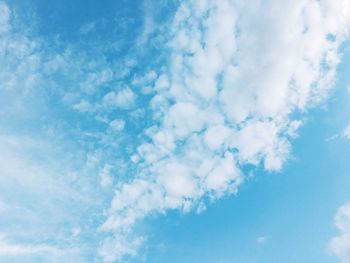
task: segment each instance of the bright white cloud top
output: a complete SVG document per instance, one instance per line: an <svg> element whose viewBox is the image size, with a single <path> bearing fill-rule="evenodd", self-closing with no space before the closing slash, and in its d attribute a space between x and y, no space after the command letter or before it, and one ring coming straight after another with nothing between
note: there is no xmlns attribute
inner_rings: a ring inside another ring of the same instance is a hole
<svg viewBox="0 0 350 263"><path fill-rule="evenodd" d="M103 55L103 48L92 50L97 54L54 40L36 36L18 15L14 15L6 2L0 2L0 48L1 138L1 184L13 189L19 186L23 188L22 194L31 198L24 202L8 193L4 196L13 204L0 210L18 217L19 210L33 218L31 233L24 231L22 236L11 236L11 226L0 241L0 254L43 254L61 259L67 254L77 262L82 262L89 248L80 238L81 233L92 236L103 262L120 262L130 256L136 256L146 237L138 236L134 229L144 218L176 209L184 212L204 209L206 203L237 192L245 177L243 170L247 165L263 166L266 171L279 171L290 155L292 139L301 123L301 115L326 97L335 80L336 68L341 60L339 49L348 36L350 27L350 2L346 0L234 1L189 0L180 2L172 19L164 25L154 26L148 15L143 34L138 38L137 45L147 42L152 34L162 35L155 41L161 51L159 60L135 75L132 70L138 65L137 54L111 64ZM331 241L334 253L348 260L348 250L336 247L347 234L343 223L337 219L337 225L345 234ZM7 239L22 240L33 244L15 244ZM56 229L62 229L62 236L55 237ZM82 222L82 217L90 217L89 223ZM43 240L51 240L53 245L45 245ZM346 208L342 208L338 217L342 217ZM38 203L30 213L32 202ZM95 26L90 26L86 33L94 30ZM42 215L49 212L60 216ZM42 226L47 227L43 234Z"/></svg>

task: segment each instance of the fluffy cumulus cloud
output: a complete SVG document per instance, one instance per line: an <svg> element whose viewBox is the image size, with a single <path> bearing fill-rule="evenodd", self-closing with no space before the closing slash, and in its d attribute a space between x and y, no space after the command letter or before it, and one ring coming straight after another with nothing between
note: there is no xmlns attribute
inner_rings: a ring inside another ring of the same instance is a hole
<svg viewBox="0 0 350 263"><path fill-rule="evenodd" d="M9 215L0 218L0 232L7 238L0 238L0 257L29 256L33 254L47 254L47 262L55 262L52 258L66 262L62 255L69 251L70 259L78 262L120 262L137 255L147 237L140 236L134 231L136 224L148 216L161 214L174 209L185 212L203 210L206 204L226 195L237 193L239 186L244 180L243 168L247 165L261 166L267 171L280 171L291 152L291 141L301 123L294 113L306 111L325 97L333 84L336 67L340 60L339 47L348 35L350 24L350 3L346 0L289 0L283 1L189 0L180 2L167 25L156 26L157 20L152 18L152 30L148 29L134 44L151 63L138 72L138 52L130 51L133 55L113 59L104 54L116 51L107 47L85 50L78 45L68 45L30 35L17 19L5 3L0 0L0 118L1 178L0 213ZM157 45L157 51L147 57L147 49L141 43ZM97 31L97 23L83 31ZM20 196L11 194L14 189L22 189Z"/></svg>
<svg viewBox="0 0 350 263"><path fill-rule="evenodd" d="M181 1L170 27L167 45L169 49L169 63L159 72L154 87L156 93L151 102L153 118L158 122L147 130L148 141L140 145L132 158L139 171L133 180L120 186L113 200L108 219L100 229L114 232L116 238L132 235L133 224L150 214L163 212L169 209L192 210L203 206L203 198L214 200L226 194L236 193L239 185L245 179L240 168L246 164L261 165L268 171L279 171L290 153L290 139L301 122L292 118L293 113L304 111L324 98L334 81L336 66L339 62L338 48L348 34L350 18L350 3L346 1L273 1L206 1ZM122 259L122 255L118 251L110 261Z"/></svg>
<svg viewBox="0 0 350 263"><path fill-rule="evenodd" d="M330 243L330 250L332 254L338 257L340 262L345 263L349 262L350 260L350 204L343 205L345 206L340 207L335 217L334 222L334 223L336 227L340 232L340 234L332 239Z"/></svg>

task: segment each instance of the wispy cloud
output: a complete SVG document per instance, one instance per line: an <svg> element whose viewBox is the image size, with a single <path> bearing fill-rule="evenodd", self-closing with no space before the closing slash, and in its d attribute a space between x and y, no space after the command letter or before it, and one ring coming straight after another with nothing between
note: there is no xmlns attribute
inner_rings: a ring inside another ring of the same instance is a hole
<svg viewBox="0 0 350 263"><path fill-rule="evenodd" d="M326 138L325 141L327 142L332 141L336 139L342 138L343 139L350 139L350 123L348 126L339 133L337 133L331 136Z"/></svg>
<svg viewBox="0 0 350 263"><path fill-rule="evenodd" d="M0 186L0 232L7 236L1 240L0 256L16 258L37 258L42 255L46 262L85 262L87 254L93 254L93 258L98 257L95 247L89 247L98 241L96 229L103 216L103 210L108 204L106 200L109 190L104 186L110 183L107 173L115 170L106 168L110 160L107 151L90 149L83 135L87 130L81 131L78 123L72 122L72 115L77 112L73 107L76 101L88 98L101 86L113 80L114 75L102 58L94 60L86 57L81 51L79 54L72 52L73 46L59 51L55 43L30 34L31 30L20 22L20 15L14 17L6 3L0 1L0 21L1 25L0 40L0 63L1 67L0 78ZM98 139L108 141L116 135L112 132ZM122 119L119 126L112 122L114 128L121 129ZM106 129L111 130L109 124L107 119ZM99 173L105 171L104 175L100 177ZM80 229L80 234L76 234L76 229ZM13 19L19 19L14 24Z"/></svg>
<svg viewBox="0 0 350 263"><path fill-rule="evenodd" d="M32 255L41 255L39 254L46 255L56 257L64 253L64 251L52 246L44 245L29 245L12 243L6 242L4 238L0 238L0 257L3 256L11 256Z"/></svg>

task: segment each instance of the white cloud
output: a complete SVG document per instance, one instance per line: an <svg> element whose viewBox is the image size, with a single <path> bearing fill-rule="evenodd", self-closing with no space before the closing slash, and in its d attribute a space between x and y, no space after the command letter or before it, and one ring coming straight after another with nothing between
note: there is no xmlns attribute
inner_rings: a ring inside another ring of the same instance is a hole
<svg viewBox="0 0 350 263"><path fill-rule="evenodd" d="M84 100L80 101L80 102L73 105L73 109L77 110L84 113L89 112L94 112L95 110L94 104L93 106L90 102L89 102L85 100Z"/></svg>
<svg viewBox="0 0 350 263"><path fill-rule="evenodd" d="M129 88L125 88L119 91L112 91L106 94L103 98L103 106L110 109L119 108L125 109L129 109L133 107L135 102L136 96L134 92Z"/></svg>
<svg viewBox="0 0 350 263"><path fill-rule="evenodd" d="M135 87L141 90L141 93L146 94L146 95L152 93L154 90L152 84L153 86L154 82L157 78L157 73L154 71L152 70L148 72L143 76L137 76L133 78L132 83Z"/></svg>
<svg viewBox="0 0 350 263"><path fill-rule="evenodd" d="M303 112L323 99L333 85L336 66L339 62L338 48L348 35L350 20L350 6L347 0L297 1L250 1L246 2L230 0L216 1L181 1L170 27L167 46L170 47L169 64L157 73L154 89L157 93L150 102L157 124L147 129L148 140L140 145L132 159L139 168L139 174L131 181L121 186L116 193L106 221L101 230L123 233L132 230L134 224L149 214L161 213L169 209L189 210L203 208L202 197L207 196L214 200L225 194L236 193L243 177L240 167L246 164L262 165L267 171L280 171L290 152L290 139L295 137L301 121L292 118L292 113L299 111ZM118 242L119 236L115 235L112 242Z"/></svg>
<svg viewBox="0 0 350 263"><path fill-rule="evenodd" d="M340 232L339 236L334 237L330 242L330 243L329 247L332 254L338 257L340 262L345 263L346 263L350 262L350 204L346 204L339 208L335 217L334 222L334 223L336 227Z"/></svg>
<svg viewBox="0 0 350 263"><path fill-rule="evenodd" d="M110 125L111 128L115 131L122 131L124 129L125 125L125 121L120 119L116 119L112 121L111 121L109 125Z"/></svg>

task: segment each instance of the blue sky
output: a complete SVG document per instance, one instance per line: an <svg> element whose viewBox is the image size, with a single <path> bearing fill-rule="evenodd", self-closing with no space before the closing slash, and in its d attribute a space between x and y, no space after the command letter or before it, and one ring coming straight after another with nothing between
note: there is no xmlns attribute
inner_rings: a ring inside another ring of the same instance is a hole
<svg viewBox="0 0 350 263"><path fill-rule="evenodd" d="M350 85L350 3L346 0L249 1L223 0L154 1L150 0L120 1L8 1L0 0L0 259L4 263L21 262L72 262L76 263L135 262L203 263L326 262L350 263L350 181L349 177L350 131L349 89Z"/></svg>

